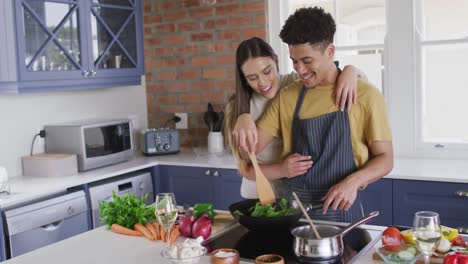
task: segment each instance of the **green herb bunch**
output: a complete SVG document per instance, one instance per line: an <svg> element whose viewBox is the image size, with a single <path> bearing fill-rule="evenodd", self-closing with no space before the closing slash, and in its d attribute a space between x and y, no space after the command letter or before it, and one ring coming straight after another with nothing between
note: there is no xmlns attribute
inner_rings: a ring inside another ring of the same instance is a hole
<svg viewBox="0 0 468 264"><path fill-rule="evenodd" d="M263 205L262 206L260 202L257 202L255 206L251 207L249 210L250 216L255 217L263 217L270 218L289 215L297 213L297 210L291 206L287 200L281 197L280 201L275 204Z"/></svg>
<svg viewBox="0 0 468 264"><path fill-rule="evenodd" d="M115 192L113 192L113 201L107 202L101 202L99 205L99 210L100 214L101 224L107 224L109 229L112 224L116 223L131 229L133 229L134 225L138 223L144 224L151 223L155 221L155 207L148 207L145 203L147 197L146 193L140 200L133 194L125 194L121 197L117 196Z"/></svg>

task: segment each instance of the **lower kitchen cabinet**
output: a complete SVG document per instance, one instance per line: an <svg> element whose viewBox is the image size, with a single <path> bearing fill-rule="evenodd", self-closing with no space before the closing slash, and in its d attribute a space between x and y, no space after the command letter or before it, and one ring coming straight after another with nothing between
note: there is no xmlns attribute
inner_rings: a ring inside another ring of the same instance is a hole
<svg viewBox="0 0 468 264"><path fill-rule="evenodd" d="M379 216L368 223L374 225L381 225L385 226L392 225L392 179L382 179L368 185L360 194L364 212L366 215L373 211L379 211Z"/></svg>
<svg viewBox="0 0 468 264"><path fill-rule="evenodd" d="M422 181L387 179L382 179L369 185L360 193L363 209L365 214L378 210L381 214L369 224L387 226L393 225L412 226L414 213L418 211L427 210L439 212L442 225L457 228L464 233L468 233L468 184ZM213 203L217 209L227 210L230 204L243 199L240 194L241 178L236 169L225 169L198 167L160 165L153 168L153 178L156 192L174 192L179 205L188 204L192 206L196 203Z"/></svg>
<svg viewBox="0 0 468 264"><path fill-rule="evenodd" d="M412 226L415 212L425 210L438 212L440 216L441 224L447 226L458 228L466 233L468 226L468 184L423 181L401 180L393 180L393 217L395 225L401 225Z"/></svg>
<svg viewBox="0 0 468 264"><path fill-rule="evenodd" d="M3 217L0 217L0 262L6 260L6 254L5 239L3 225ZM4 215L3 214L1 207L0 210L0 216Z"/></svg>
<svg viewBox="0 0 468 264"><path fill-rule="evenodd" d="M237 170L233 169L216 169L212 172L214 173L218 172L217 186L216 190L217 204L217 209L228 210L229 205L244 199L241 196L240 191L241 183L242 179Z"/></svg>
<svg viewBox="0 0 468 264"><path fill-rule="evenodd" d="M178 205L183 205L187 204L192 206L196 203L213 203L216 209L226 210L231 203L241 200L240 191L241 179L236 170L232 169L225 169L198 167L178 166L169 166L161 165L153 168L153 177L155 184L155 188L156 192L174 192L176 200Z"/></svg>

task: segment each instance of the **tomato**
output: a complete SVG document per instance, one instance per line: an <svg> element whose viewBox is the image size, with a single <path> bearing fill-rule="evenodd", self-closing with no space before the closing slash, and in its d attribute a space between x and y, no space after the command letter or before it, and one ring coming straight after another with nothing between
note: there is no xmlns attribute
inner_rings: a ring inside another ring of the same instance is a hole
<svg viewBox="0 0 468 264"><path fill-rule="evenodd" d="M387 227L389 228L385 229L382 235L382 243L385 247L386 249L394 251L398 249L401 243L402 237L401 233L400 232L397 228L393 227Z"/></svg>
<svg viewBox="0 0 468 264"><path fill-rule="evenodd" d="M462 252L456 252L446 256L443 261L443 264L468 264L468 256L466 253Z"/></svg>
<svg viewBox="0 0 468 264"><path fill-rule="evenodd" d="M461 235L459 235L452 241L452 245L455 246L467 247L467 243Z"/></svg>

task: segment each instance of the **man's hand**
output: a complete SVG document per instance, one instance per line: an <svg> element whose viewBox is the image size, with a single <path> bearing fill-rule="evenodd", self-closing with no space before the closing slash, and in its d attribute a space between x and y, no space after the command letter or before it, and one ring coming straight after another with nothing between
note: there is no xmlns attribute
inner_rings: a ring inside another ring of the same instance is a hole
<svg viewBox="0 0 468 264"><path fill-rule="evenodd" d="M256 152L256 146L258 139L257 131L256 127L255 122L250 114L246 113L239 116L237 120L232 134L238 147L244 152Z"/></svg>
<svg viewBox="0 0 468 264"><path fill-rule="evenodd" d="M305 174L312 166L313 162L311 159L311 156L304 156L297 153L296 153L289 156L282 162L281 167L281 175L288 178L292 178L301 175Z"/></svg>
<svg viewBox="0 0 468 264"><path fill-rule="evenodd" d="M329 207L334 210L348 210L353 204L357 196L357 192L359 187L359 183L353 179L352 175L345 179L330 188L327 194L322 198L323 204L323 214L326 214Z"/></svg>

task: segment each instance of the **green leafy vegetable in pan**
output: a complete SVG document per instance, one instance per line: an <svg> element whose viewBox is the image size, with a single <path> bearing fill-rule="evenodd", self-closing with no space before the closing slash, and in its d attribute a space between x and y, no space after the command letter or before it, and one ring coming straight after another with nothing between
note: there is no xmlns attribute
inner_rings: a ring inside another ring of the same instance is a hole
<svg viewBox="0 0 468 264"><path fill-rule="evenodd" d="M262 217L271 218L275 217L291 215L297 213L297 210L291 206L287 200L281 197L280 201L274 204L266 205L261 205L261 203L257 202L255 206L251 207L248 211L249 215L253 217ZM244 215L238 210L233 213L239 215Z"/></svg>

